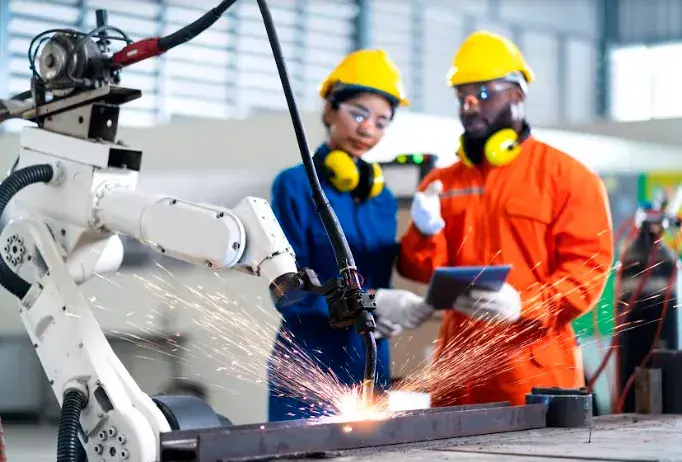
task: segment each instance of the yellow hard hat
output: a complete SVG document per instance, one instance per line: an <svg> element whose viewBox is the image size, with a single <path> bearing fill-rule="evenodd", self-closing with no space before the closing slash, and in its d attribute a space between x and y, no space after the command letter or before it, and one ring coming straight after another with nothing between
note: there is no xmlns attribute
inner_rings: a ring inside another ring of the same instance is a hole
<svg viewBox="0 0 682 462"><path fill-rule="evenodd" d="M353 52L347 55L344 59L319 86L319 94L326 99L334 87L339 83L354 87L358 87L390 96L398 101L401 107L411 104L406 96L399 70L385 51L377 49L366 49Z"/></svg>
<svg viewBox="0 0 682 462"><path fill-rule="evenodd" d="M523 57L518 47L507 38L488 31L477 31L468 36L455 55L448 76L450 86L457 86L463 84L488 81L505 77L514 72L520 72L528 85L534 81L534 74Z"/></svg>

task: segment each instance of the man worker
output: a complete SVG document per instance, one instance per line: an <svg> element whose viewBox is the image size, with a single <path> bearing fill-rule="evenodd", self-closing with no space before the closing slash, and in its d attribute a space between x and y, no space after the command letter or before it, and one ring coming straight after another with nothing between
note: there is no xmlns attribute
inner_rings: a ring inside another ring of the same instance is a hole
<svg viewBox="0 0 682 462"><path fill-rule="evenodd" d="M525 396L534 386L571 388L585 386L578 346L571 322L592 308L601 296L613 258L611 219L605 189L599 177L574 158L534 138L523 111L528 86L535 77L516 45L505 38L483 30L471 34L456 53L448 78L459 102L459 112L464 131L460 139L459 161L452 166L432 171L423 181L412 205L412 223L401 241L398 270L406 278L427 284L437 267L511 264L513 266L501 291L472 290L456 299L452 308L445 311L434 356L434 378L430 384L433 406L509 401L513 405L525 404ZM491 352L478 355L478 364L464 366L458 358L448 356L447 351L460 351L460 356L482 344ZM394 310L395 323L422 322L431 314L423 303L421 313ZM461 373L439 374L439 369L461 367Z"/></svg>

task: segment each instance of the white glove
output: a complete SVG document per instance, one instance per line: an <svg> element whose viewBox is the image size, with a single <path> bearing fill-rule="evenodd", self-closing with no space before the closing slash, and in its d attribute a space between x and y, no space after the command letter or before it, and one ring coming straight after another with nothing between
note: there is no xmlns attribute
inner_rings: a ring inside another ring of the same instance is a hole
<svg viewBox="0 0 682 462"><path fill-rule="evenodd" d="M454 303L454 309L459 312L475 319L490 321L494 322L511 323L518 321L521 313L521 298L519 293L514 287L507 283L498 291L492 291L480 289L473 289L469 292L459 296Z"/></svg>
<svg viewBox="0 0 682 462"><path fill-rule="evenodd" d="M376 325L375 338L378 339L385 338L389 338L400 334L404 330L401 326L384 317L375 317Z"/></svg>
<svg viewBox="0 0 682 462"><path fill-rule="evenodd" d="M377 307L375 311L377 319L377 325L384 323L388 323L391 325L398 325L401 329L413 329L418 327L432 316L434 309L426 303L423 298L407 290L391 289L378 289L375 296Z"/></svg>
<svg viewBox="0 0 682 462"><path fill-rule="evenodd" d="M441 203L439 195L443 189L443 184L439 179L432 183L422 192L417 192L413 199L411 207L411 213L412 219L415 225L424 235L429 236L435 235L444 228L445 223L441 215Z"/></svg>

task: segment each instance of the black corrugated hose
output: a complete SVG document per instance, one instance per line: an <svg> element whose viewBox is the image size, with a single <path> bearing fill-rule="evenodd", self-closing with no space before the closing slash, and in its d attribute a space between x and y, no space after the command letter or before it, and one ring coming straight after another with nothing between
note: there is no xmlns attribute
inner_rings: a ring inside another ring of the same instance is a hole
<svg viewBox="0 0 682 462"><path fill-rule="evenodd" d="M82 391L75 389L70 389L65 392L60 415L60 420L58 430L57 453L57 462L77 462L81 444L78 437L80 426L80 419L81 411L85 404L86 398Z"/></svg>
<svg viewBox="0 0 682 462"><path fill-rule="evenodd" d="M4 180L0 184L0 217L11 200L19 191L28 186L39 182L47 183L51 181L54 174L54 170L52 166L48 164L39 164L30 166L14 171ZM29 291L31 284L24 280L5 263L4 259L0 258L0 284L20 300L22 300Z"/></svg>

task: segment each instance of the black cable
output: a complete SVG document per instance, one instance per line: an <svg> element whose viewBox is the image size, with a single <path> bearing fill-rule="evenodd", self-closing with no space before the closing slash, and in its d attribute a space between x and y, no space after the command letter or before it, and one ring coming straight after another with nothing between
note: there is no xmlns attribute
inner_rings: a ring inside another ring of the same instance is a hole
<svg viewBox="0 0 682 462"><path fill-rule="evenodd" d="M40 164L27 167L22 169L13 171L7 178L0 183L0 217L11 200L17 193L27 186L42 182L46 183L52 180L54 172L53 167L48 164ZM0 258L0 284L7 290L21 300L25 297L32 285L21 277L7 265L4 259Z"/></svg>
<svg viewBox="0 0 682 462"><path fill-rule="evenodd" d="M377 352L376 340L373 332L369 331L362 334L363 341L365 346L366 357L364 375L365 382L374 385L376 374Z"/></svg>
<svg viewBox="0 0 682 462"><path fill-rule="evenodd" d="M302 121L286 66L281 47L270 10L265 0L257 0L284 92L302 159L312 191L312 195L315 205L331 244L340 273L352 288L360 288L360 282L357 275L354 259L337 217L329 203L318 178Z"/></svg>
<svg viewBox="0 0 682 462"><path fill-rule="evenodd" d="M158 46L159 50L167 51L175 47L192 39L207 29L215 23L229 7L230 7L238 0L223 0L219 5L192 23L173 33L165 37L159 39Z"/></svg>
<svg viewBox="0 0 682 462"><path fill-rule="evenodd" d="M57 462L77 462L81 445L78 437L80 425L80 418L81 412L86 402L86 397L82 391L75 389L70 389L65 392L60 414L60 418L58 430L57 453Z"/></svg>

